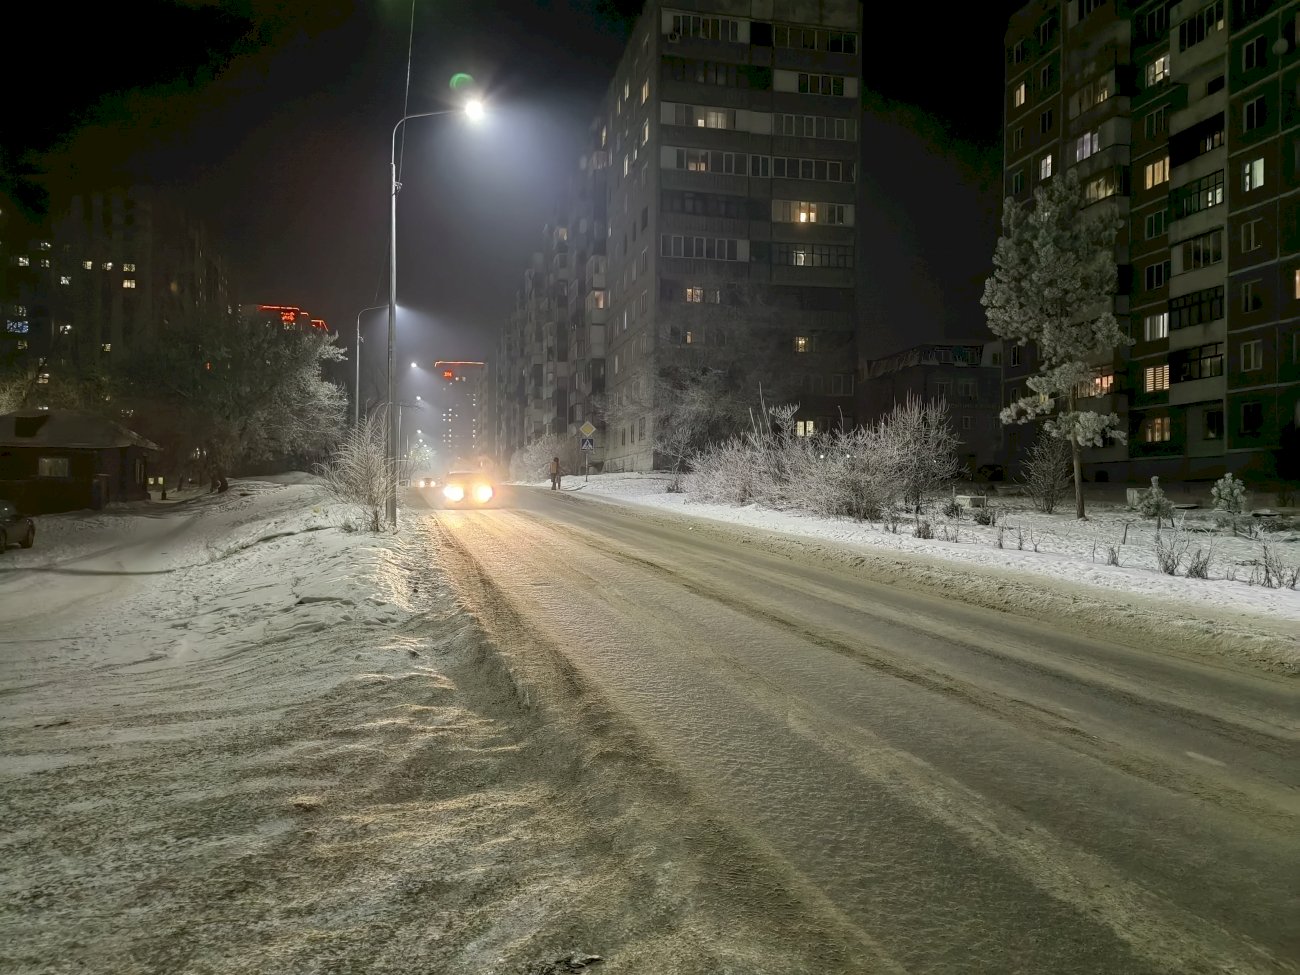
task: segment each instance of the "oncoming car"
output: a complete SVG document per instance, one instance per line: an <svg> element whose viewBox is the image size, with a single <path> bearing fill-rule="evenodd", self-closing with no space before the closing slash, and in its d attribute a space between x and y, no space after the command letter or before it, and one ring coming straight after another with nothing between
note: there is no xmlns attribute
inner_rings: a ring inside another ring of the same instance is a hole
<svg viewBox="0 0 1300 975"><path fill-rule="evenodd" d="M449 473L443 481L441 492L444 502L453 505L484 506L491 502L496 495L496 490L489 477L482 472L472 471L459 471Z"/></svg>
<svg viewBox="0 0 1300 975"><path fill-rule="evenodd" d="M412 483L415 487L422 488L433 488L437 486L437 479L432 476L421 476L412 478Z"/></svg>

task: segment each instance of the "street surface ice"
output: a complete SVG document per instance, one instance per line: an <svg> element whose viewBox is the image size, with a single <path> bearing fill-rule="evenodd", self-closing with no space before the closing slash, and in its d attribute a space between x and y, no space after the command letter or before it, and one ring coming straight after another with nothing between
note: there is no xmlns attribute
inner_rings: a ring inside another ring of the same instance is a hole
<svg viewBox="0 0 1300 975"><path fill-rule="evenodd" d="M521 973L579 951L605 956L597 971L662 975L920 972L1300 972L1295 681L1212 654L1174 629L1134 650L1096 635L1139 632L1146 618L1129 606L1112 633L1099 604L1077 600L1072 632L930 595L941 583L823 543L590 501L577 493L507 492L493 511L435 511L415 492L401 534L375 537L345 530L348 513L324 501L308 478L237 482L229 495L42 519L37 547L0 562L0 905L0 971L18 973ZM1053 616L1067 604L1001 580L1006 600L1024 611L1028 595ZM1241 625L1220 621L1208 636L1241 635Z"/></svg>
<svg viewBox="0 0 1300 975"><path fill-rule="evenodd" d="M592 502L580 493L521 490L498 511L429 513L444 538L451 575L466 602L505 647L526 631L551 653L510 653L511 667L551 697L604 707L640 741L645 759L675 769L689 795L680 819L685 834L703 809L724 818L727 835L765 855L831 931L847 931L857 970L888 972L1299 972L1300 818L1295 679L1184 650L1177 630L1133 646L1118 642L1098 606L1090 627L1038 622L876 582L874 566L793 540L668 513Z"/></svg>

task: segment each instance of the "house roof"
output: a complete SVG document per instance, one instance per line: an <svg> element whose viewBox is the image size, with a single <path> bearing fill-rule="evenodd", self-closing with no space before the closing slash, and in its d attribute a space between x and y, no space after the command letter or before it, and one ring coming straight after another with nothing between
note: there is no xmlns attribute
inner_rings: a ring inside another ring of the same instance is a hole
<svg viewBox="0 0 1300 975"><path fill-rule="evenodd" d="M150 450L161 450L158 446L116 422L97 415L68 411L36 411L27 410L0 415L0 446L38 446L91 449L135 446Z"/></svg>

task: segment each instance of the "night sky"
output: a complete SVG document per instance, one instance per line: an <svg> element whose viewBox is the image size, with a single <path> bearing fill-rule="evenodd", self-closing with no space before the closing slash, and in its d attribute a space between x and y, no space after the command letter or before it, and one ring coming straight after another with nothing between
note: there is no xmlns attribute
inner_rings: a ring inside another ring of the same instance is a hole
<svg viewBox="0 0 1300 975"><path fill-rule="evenodd" d="M410 3L402 0L357 5L334 0L245 0L239 2L136 0L124 6L32 4L4 15L11 36L57 40L39 69L10 60L3 66L8 96L0 162L8 185L25 173L67 169L184 187L189 202L230 257L240 300L297 304L349 335L358 309L386 301L387 173L391 127L403 113ZM553 207L640 4L623 0L560 0L541 3L416 0L409 112L430 111L454 104L447 82L459 70L473 75L493 109L488 125L472 129L458 116L410 122L399 210L399 305L418 313L401 356L457 358L485 356ZM880 193L864 258L882 267L870 290L882 354L924 320L941 321L953 339L979 334L978 279L986 271L995 233L1003 29L1016 3L965 4L945 11L940 25L914 21L915 5L871 3L864 18L865 86L878 115L862 132L874 147L865 177ZM945 280L940 296L927 283Z"/></svg>

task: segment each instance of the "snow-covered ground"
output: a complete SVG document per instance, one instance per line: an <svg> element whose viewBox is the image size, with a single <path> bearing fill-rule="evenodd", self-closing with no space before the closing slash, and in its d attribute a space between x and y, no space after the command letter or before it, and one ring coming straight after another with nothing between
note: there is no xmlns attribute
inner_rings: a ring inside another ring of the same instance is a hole
<svg viewBox="0 0 1300 975"><path fill-rule="evenodd" d="M233 481L231 492L39 518L36 547L6 552L0 574L0 969L13 975L165 973L480 972L490 975L582 970L586 952L612 954L605 972L808 972L813 947L773 945L758 923L711 913L702 890L710 880L687 861L666 863L654 852L671 846L643 813L654 801L629 800L574 714L552 714L526 700L496 650L444 581L435 526L410 519L401 534L374 536L348 530L349 512L326 501L310 477Z"/></svg>
<svg viewBox="0 0 1300 975"><path fill-rule="evenodd" d="M1195 607L1253 613L1274 620L1300 620L1300 590L1270 589L1250 581L1266 542L1287 567L1300 566L1300 531L1263 532L1257 540L1214 529L1210 512L1202 509L1181 513L1190 555L1198 549L1213 549L1208 579L1186 578L1186 557L1176 577L1158 571L1154 523L1117 503L1090 502L1088 521L1074 519L1072 501L1052 516L1036 513L1026 498L994 495L988 501L999 513L997 526L979 526L968 511L955 520L935 511L933 540L914 537L912 522L904 520L894 534L879 524L823 517L796 510L778 511L751 505L741 507L699 502L686 493L668 493L671 477L660 472L566 477L563 489L605 499L672 511L716 521L878 550L917 554L963 566L1012 571ZM1109 547L1115 546L1120 565L1108 565ZM954 572L953 585L960 589L963 576ZM1162 535L1167 541L1173 535L1166 526Z"/></svg>

